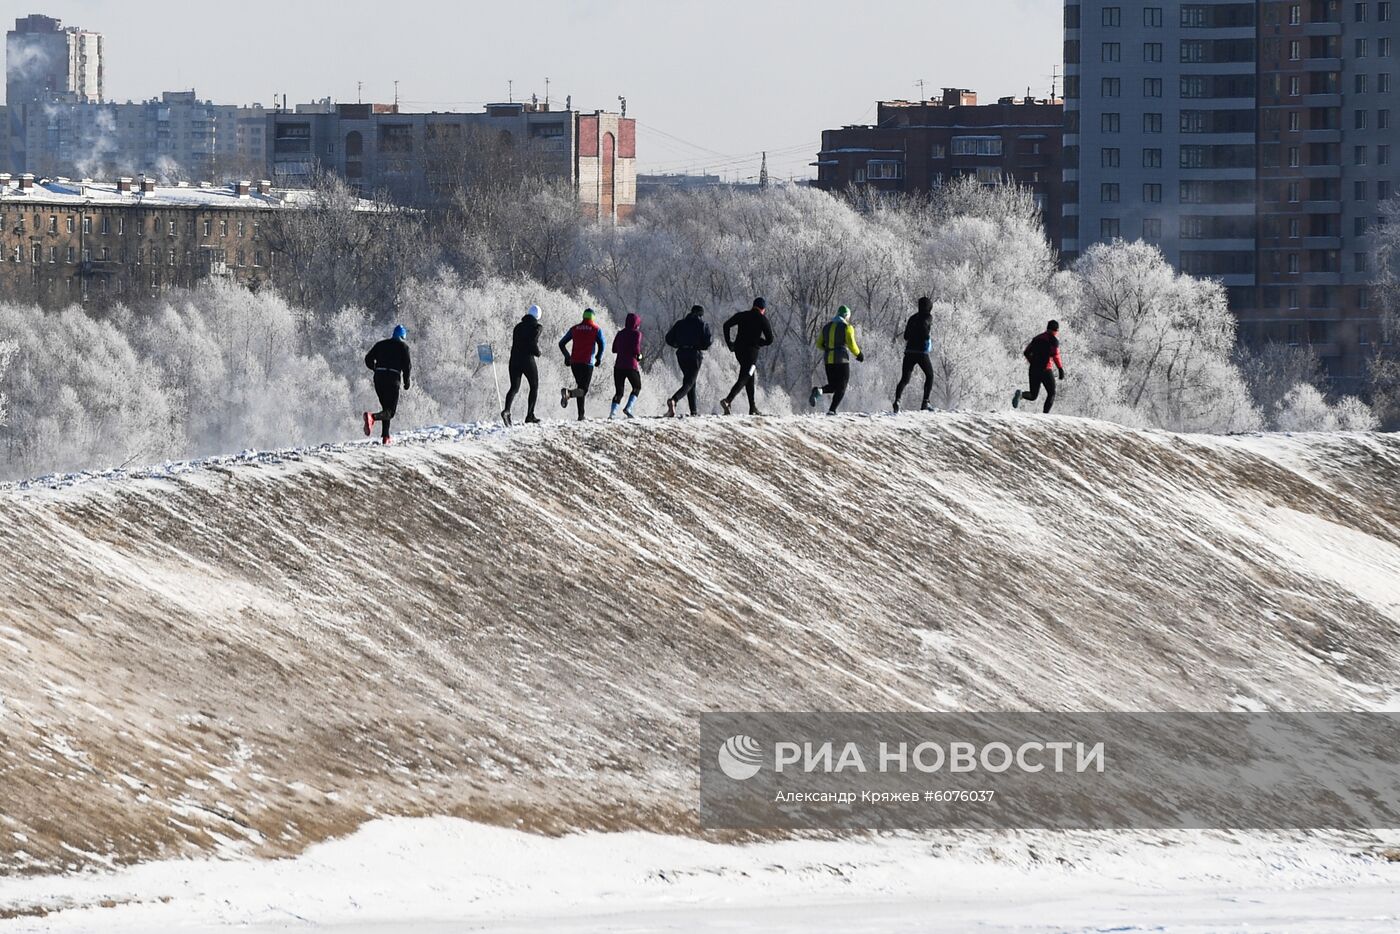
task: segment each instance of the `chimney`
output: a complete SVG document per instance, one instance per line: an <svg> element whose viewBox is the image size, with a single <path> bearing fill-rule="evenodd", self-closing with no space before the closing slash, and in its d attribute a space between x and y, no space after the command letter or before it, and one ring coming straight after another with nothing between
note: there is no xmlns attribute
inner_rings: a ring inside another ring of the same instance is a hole
<svg viewBox="0 0 1400 934"><path fill-rule="evenodd" d="M250 181L246 180L236 182L235 191L238 197L242 198L248 196L251 190L252 185Z"/></svg>
<svg viewBox="0 0 1400 934"><path fill-rule="evenodd" d="M26 172L19 177L19 187L21 191L31 191L35 186L35 175Z"/></svg>
<svg viewBox="0 0 1400 934"><path fill-rule="evenodd" d="M142 176L141 181L141 192L145 194L154 192L156 185L156 180Z"/></svg>
<svg viewBox="0 0 1400 934"><path fill-rule="evenodd" d="M117 191L120 193L130 193L133 189L133 179L130 177L119 177L117 184Z"/></svg>
<svg viewBox="0 0 1400 934"><path fill-rule="evenodd" d="M271 193L272 188L272 184L271 180L265 179L260 179L257 185L257 190L260 195L267 195Z"/></svg>
<svg viewBox="0 0 1400 934"><path fill-rule="evenodd" d="M12 176L8 173L0 173L0 190L6 190L11 186Z"/></svg>

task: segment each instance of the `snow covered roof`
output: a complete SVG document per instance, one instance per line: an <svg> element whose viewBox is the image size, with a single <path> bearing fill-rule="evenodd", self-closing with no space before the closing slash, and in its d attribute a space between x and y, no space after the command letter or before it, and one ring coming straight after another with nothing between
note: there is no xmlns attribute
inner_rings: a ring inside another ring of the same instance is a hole
<svg viewBox="0 0 1400 934"><path fill-rule="evenodd" d="M251 182L220 186L156 185L143 192L140 180L106 181L55 179L37 179L26 189L20 177L0 175L0 205L26 204L73 207L163 207L262 210L307 207L313 203L315 193L308 189L276 188ZM373 202L362 200L360 204L363 210L375 210Z"/></svg>

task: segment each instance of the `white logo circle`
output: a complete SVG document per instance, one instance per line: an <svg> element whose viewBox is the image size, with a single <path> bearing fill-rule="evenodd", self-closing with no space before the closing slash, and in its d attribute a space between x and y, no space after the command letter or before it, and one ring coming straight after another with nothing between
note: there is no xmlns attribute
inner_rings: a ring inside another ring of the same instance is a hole
<svg viewBox="0 0 1400 934"><path fill-rule="evenodd" d="M721 747L718 754L718 764L726 776L733 780L740 781L752 778L762 769L762 752L760 744L750 736L740 734L730 737Z"/></svg>

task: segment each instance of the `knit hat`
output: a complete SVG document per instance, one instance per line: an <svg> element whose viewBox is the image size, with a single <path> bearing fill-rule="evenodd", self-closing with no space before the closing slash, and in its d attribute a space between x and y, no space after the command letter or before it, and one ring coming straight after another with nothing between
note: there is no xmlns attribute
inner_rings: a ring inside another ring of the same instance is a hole
<svg viewBox="0 0 1400 934"><path fill-rule="evenodd" d="M698 304L693 306L692 305L691 314L698 316L703 316L705 311L704 307Z"/></svg>
<svg viewBox="0 0 1400 934"><path fill-rule="evenodd" d="M850 308L842 304L837 311L837 317L844 318L849 318L851 314Z"/></svg>
<svg viewBox="0 0 1400 934"><path fill-rule="evenodd" d="M762 297L757 297L753 303L753 307L757 309L766 309L766 300Z"/></svg>
<svg viewBox="0 0 1400 934"><path fill-rule="evenodd" d="M1059 322L1056 320L1050 320L1047 325L1047 331L1056 332L1059 330Z"/></svg>
<svg viewBox="0 0 1400 934"><path fill-rule="evenodd" d="M588 308L584 310L582 317L584 321L592 321L595 317L594 309Z"/></svg>
<svg viewBox="0 0 1400 934"><path fill-rule="evenodd" d="M918 298L918 310L921 312L927 312L931 311L932 305L931 299L926 296Z"/></svg>
<svg viewBox="0 0 1400 934"><path fill-rule="evenodd" d="M402 325L396 325L392 333L392 338L402 340L408 336L408 330Z"/></svg>
<svg viewBox="0 0 1400 934"><path fill-rule="evenodd" d="M538 305L531 305L527 310L527 315L536 319L539 319L542 311Z"/></svg>

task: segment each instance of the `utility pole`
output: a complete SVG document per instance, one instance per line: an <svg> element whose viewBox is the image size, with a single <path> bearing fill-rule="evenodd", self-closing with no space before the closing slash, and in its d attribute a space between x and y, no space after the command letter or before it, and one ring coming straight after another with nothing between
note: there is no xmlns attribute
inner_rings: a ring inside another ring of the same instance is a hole
<svg viewBox="0 0 1400 934"><path fill-rule="evenodd" d="M544 103L544 108L547 113L549 111L550 99L550 79L546 76L545 80L546 88L546 93Z"/></svg>
<svg viewBox="0 0 1400 934"><path fill-rule="evenodd" d="M363 81L357 81L357 103L363 104Z"/></svg>
<svg viewBox="0 0 1400 934"><path fill-rule="evenodd" d="M769 186L769 175L766 160L766 150L762 154L761 166L759 176L759 187L766 190Z"/></svg>
<svg viewBox="0 0 1400 934"><path fill-rule="evenodd" d="M508 102L513 103L513 80L508 79Z"/></svg>
<svg viewBox="0 0 1400 934"><path fill-rule="evenodd" d="M394 80L394 112L397 113L399 109L399 103L400 99L399 90L399 80Z"/></svg>
<svg viewBox="0 0 1400 934"><path fill-rule="evenodd" d="M926 100L925 91L925 79L920 78L915 82L919 88L920 96L920 102L922 103Z"/></svg>

